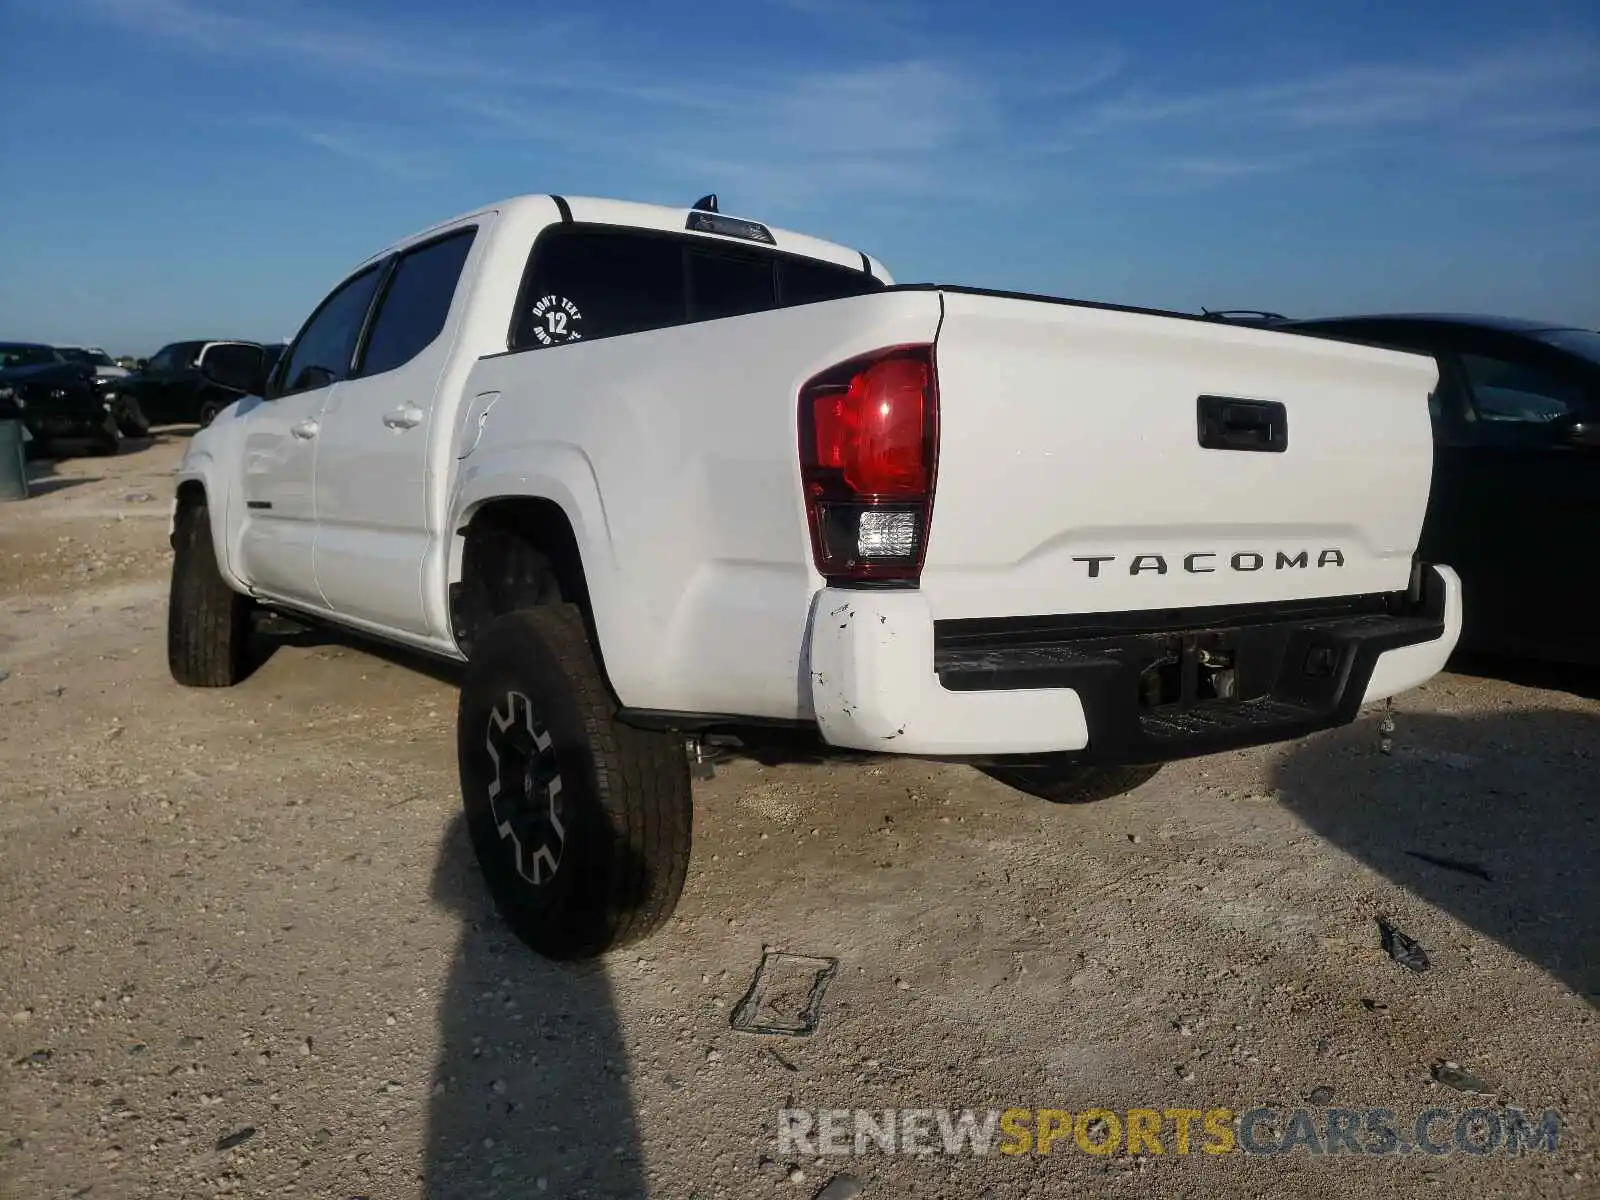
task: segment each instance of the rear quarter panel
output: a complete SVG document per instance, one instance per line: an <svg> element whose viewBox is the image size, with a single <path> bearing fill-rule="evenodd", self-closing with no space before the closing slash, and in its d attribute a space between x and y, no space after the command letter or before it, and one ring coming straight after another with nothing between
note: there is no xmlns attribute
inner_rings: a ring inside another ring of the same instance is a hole
<svg viewBox="0 0 1600 1200"><path fill-rule="evenodd" d="M810 604L822 582L813 565L797 463L797 398L802 382L828 365L880 346L934 339L940 312L937 293L883 293L481 359L467 380L466 399L497 391L475 448L455 465L452 528L460 528L480 504L500 496L545 496L564 505L578 538L606 669L621 702L629 707L808 719L811 693L801 677Z"/></svg>

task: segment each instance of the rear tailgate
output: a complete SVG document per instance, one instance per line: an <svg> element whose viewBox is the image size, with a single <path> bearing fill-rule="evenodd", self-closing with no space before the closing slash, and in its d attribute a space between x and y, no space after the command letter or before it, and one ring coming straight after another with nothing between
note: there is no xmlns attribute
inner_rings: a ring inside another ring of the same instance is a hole
<svg viewBox="0 0 1600 1200"><path fill-rule="evenodd" d="M1067 303L942 289L943 319L937 339L940 445L929 541L921 583L937 619L1172 609L1364 594L1406 589L1431 484L1432 438L1427 402L1438 372L1431 358L1221 323ZM1202 446L1202 410L1237 432L1221 436L1241 448ZM1282 451L1242 448L1287 430Z"/></svg>

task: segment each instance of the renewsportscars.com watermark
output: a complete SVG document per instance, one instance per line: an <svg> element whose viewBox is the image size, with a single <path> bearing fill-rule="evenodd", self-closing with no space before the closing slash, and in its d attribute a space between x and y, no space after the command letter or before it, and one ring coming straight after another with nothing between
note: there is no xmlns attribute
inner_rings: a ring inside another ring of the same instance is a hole
<svg viewBox="0 0 1600 1200"><path fill-rule="evenodd" d="M1061 1151L1099 1155L1289 1155L1486 1155L1558 1150L1561 1122L1555 1109L1533 1116L1514 1108L1425 1109L1406 1121L1391 1110L1375 1108L1255 1108L1237 1112L1227 1108L1060 1109L781 1109L778 1120L779 1155L810 1156L885 1154L1047 1155Z"/></svg>

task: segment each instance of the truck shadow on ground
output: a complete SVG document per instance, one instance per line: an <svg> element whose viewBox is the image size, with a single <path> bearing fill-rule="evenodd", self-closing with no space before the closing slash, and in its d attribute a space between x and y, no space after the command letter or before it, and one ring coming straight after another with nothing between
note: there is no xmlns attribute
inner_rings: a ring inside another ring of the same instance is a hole
<svg viewBox="0 0 1600 1200"><path fill-rule="evenodd" d="M434 901L461 918L461 937L439 1009L439 1048L428 1111L423 1194L430 1200L586 1196L634 1200L647 1194L628 1080L628 1057L604 962L561 964L539 957L521 944L499 918L480 875L462 817L455 818L443 843L431 886Z"/></svg>
<svg viewBox="0 0 1600 1200"><path fill-rule="evenodd" d="M374 639L363 638L353 632L322 626L309 626L297 628L267 626L252 631L248 675L257 672L282 648L310 649L335 648L359 652L454 687L459 687L464 665Z"/></svg>
<svg viewBox="0 0 1600 1200"><path fill-rule="evenodd" d="M1468 717L1443 714L1397 714L1391 754L1381 754L1375 716L1364 718L1351 728L1304 743L1278 764L1273 781L1283 804L1316 833L1424 901L1522 956L1600 1008L1600 875L1593 867L1600 855L1600 713L1547 709ZM1433 945L1434 969L1454 970L1452 947ZM1427 946L1425 930L1406 930Z"/></svg>
<svg viewBox="0 0 1600 1200"><path fill-rule="evenodd" d="M1591 700L1600 700L1600 668L1589 667L1553 662L1544 662L1480 654L1464 654L1451 659L1447 669L1455 673L1481 678L1498 680L1526 687L1565 692Z"/></svg>

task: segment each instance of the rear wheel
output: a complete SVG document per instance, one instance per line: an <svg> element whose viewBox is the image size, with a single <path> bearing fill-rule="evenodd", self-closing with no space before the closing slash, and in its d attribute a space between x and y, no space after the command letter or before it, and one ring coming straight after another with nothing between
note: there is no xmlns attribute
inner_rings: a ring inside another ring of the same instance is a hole
<svg viewBox="0 0 1600 1200"><path fill-rule="evenodd" d="M233 590L222 577L214 549L207 505L201 504L184 507L178 514L168 612L168 667L175 681L189 687L221 687L234 685L247 675L252 603L248 598Z"/></svg>
<svg viewBox="0 0 1600 1200"><path fill-rule="evenodd" d="M1131 791L1154 777L1161 768L1161 764L1146 764L1126 766L1101 766L1044 762L1013 765L996 765L983 768L985 774L1015 789L1056 804L1075 804L1095 802Z"/></svg>
<svg viewBox="0 0 1600 1200"><path fill-rule="evenodd" d="M496 617L477 632L460 695L457 738L459 774L469 835L495 905L515 934L536 952L555 959L589 958L646 937L668 919L679 900L690 854L692 799L687 759L681 742L672 735L638 730L621 724L588 638L582 612L570 603L550 603Z"/></svg>

